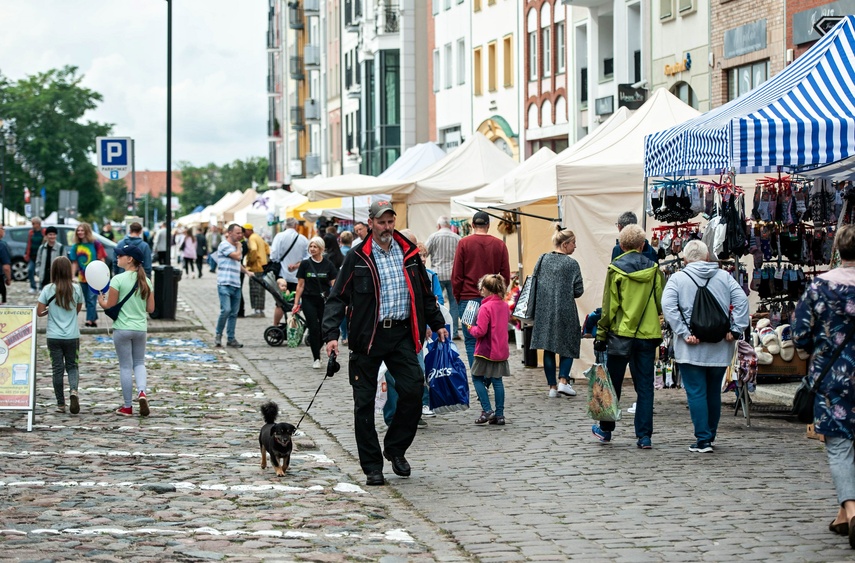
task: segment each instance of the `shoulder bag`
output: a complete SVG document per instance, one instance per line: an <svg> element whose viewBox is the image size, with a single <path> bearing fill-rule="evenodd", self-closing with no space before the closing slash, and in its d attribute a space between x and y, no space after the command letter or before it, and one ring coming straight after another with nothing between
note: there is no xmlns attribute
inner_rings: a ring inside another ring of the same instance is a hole
<svg viewBox="0 0 855 563"><path fill-rule="evenodd" d="M273 272L277 279L281 277L282 260L288 255L295 245L299 238L299 233L296 234L292 242L287 249L278 260L273 260L269 258L267 264L263 268L263 272L265 273Z"/></svg>
<svg viewBox="0 0 855 563"><path fill-rule="evenodd" d="M544 255L542 255L537 262L532 274L526 277L523 286L520 291L512 316L522 321L534 322L537 281L537 277Z"/></svg>
<svg viewBox="0 0 855 563"><path fill-rule="evenodd" d="M644 315L655 290L656 280L655 278L650 293L640 316L639 323L633 337L620 336L611 331L607 334L608 354L616 356L627 357L631 355L634 341L640 329L640 325L643 320Z"/></svg>
<svg viewBox="0 0 855 563"><path fill-rule="evenodd" d="M118 317L122 307L135 292L137 288L137 284L135 283L131 291L119 302L115 305L111 307L104 309L104 313L110 318L115 321Z"/></svg>
<svg viewBox="0 0 855 563"><path fill-rule="evenodd" d="M800 422L808 424L814 421L814 408L818 387L830 369L852 337L855 330L855 324L853 324L846 337L841 344L835 351L812 386L808 384L809 375L804 377L795 394L791 414L797 417Z"/></svg>

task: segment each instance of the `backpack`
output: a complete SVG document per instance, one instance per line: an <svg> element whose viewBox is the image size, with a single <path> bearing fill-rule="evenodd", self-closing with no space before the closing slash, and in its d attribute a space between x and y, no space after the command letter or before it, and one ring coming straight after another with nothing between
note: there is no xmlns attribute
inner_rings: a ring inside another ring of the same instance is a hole
<svg viewBox="0 0 855 563"><path fill-rule="evenodd" d="M686 321L682 309L678 306L681 316L689 328L692 335L702 342L715 343L722 341L730 330L731 325L729 315L723 309L707 286L715 276L709 278L703 286L697 283L693 277L684 271L697 287L690 321Z"/></svg>

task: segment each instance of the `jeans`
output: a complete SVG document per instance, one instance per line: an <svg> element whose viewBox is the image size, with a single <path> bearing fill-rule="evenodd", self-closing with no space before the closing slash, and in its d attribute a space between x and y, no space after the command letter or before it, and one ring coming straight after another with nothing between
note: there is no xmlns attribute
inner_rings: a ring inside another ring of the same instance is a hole
<svg viewBox="0 0 855 563"><path fill-rule="evenodd" d="M395 379L387 369L385 375L387 387L387 400L383 408L383 414L385 423L389 426L397 408L398 394L395 385ZM429 406L429 388L425 384L422 396L422 406ZM418 359L423 375L425 370L424 365L424 357L419 353Z"/></svg>
<svg viewBox="0 0 855 563"><path fill-rule="evenodd" d="M492 385L494 390L496 406L495 413L497 417L504 415L504 407L505 393L502 378L486 378L482 376L472 375L473 386L480 403L482 411L489 414L492 410L487 389Z"/></svg>
<svg viewBox="0 0 855 563"><path fill-rule="evenodd" d="M842 506L845 501L855 500L855 443L850 439L834 436L826 436L826 449L830 470L837 494L839 504Z"/></svg>
<svg viewBox="0 0 855 563"><path fill-rule="evenodd" d="M347 320L346 315L340 326L340 335L342 340L345 341L348 339Z"/></svg>
<svg viewBox="0 0 855 563"><path fill-rule="evenodd" d="M463 332L465 346L470 368L474 362L474 354L476 343L476 338L470 334L465 325L461 325ZM480 304L483 298L480 297L472 299L459 301L458 309L461 318L467 306L470 301L474 301Z"/></svg>
<svg viewBox="0 0 855 563"><path fill-rule="evenodd" d="M147 373L145 365L145 352L147 335L145 331L124 330L118 329L113 331L113 339L119 363L120 379L125 407L131 407L133 385L133 379L135 379L138 391L146 391L147 381Z"/></svg>
<svg viewBox="0 0 855 563"><path fill-rule="evenodd" d="M228 341L235 340L235 328L238 309L240 305L241 293L240 287L224 285L217 285L220 304L220 314L218 318L216 329L216 335L222 337L224 327L225 327Z"/></svg>
<svg viewBox="0 0 855 563"><path fill-rule="evenodd" d="M98 317L97 312L97 294L91 290L87 283L81 283L80 285L83 293L86 307L86 321L97 321Z"/></svg>
<svg viewBox="0 0 855 563"><path fill-rule="evenodd" d="M70 391L77 392L79 380L78 361L79 339L63 339L47 338L47 346L51 357L53 386L58 406L65 405L63 382L64 375L67 370L68 376L68 382Z"/></svg>
<svg viewBox="0 0 855 563"><path fill-rule="evenodd" d="M726 367L722 366L711 367L680 363L678 366L684 388L686 392L690 414L694 428L694 434L698 442L711 442L715 440L721 413L721 386Z"/></svg>
<svg viewBox="0 0 855 563"><path fill-rule="evenodd" d="M543 354L544 371L548 385L552 387L557 385L556 374L556 353L544 349ZM570 382L570 373L574 358L560 356L558 371L558 377Z"/></svg>
<svg viewBox="0 0 855 563"><path fill-rule="evenodd" d="M459 316L458 306L452 291L452 284L451 280L440 280L440 285L446 296L446 303L452 318L452 328L451 326L452 333L451 335L453 339L456 339L458 332Z"/></svg>
<svg viewBox="0 0 855 563"><path fill-rule="evenodd" d="M30 285L31 289L35 290L36 289L35 275L36 263L33 259L28 262L28 278Z"/></svg>
<svg viewBox="0 0 855 563"><path fill-rule="evenodd" d="M654 372L655 356L658 346L658 342L651 340L634 339L632 351L630 356L617 356L610 353L606 365L619 400L627 365L629 365L633 383L637 396L636 412L634 416L636 438L651 437L653 432L653 418ZM599 424L601 429L609 432L615 430L615 421L601 421Z"/></svg>
<svg viewBox="0 0 855 563"><path fill-rule="evenodd" d="M210 272L212 273L216 272L217 267L217 263L215 259L212 254L209 254L208 257L207 262L209 266Z"/></svg>

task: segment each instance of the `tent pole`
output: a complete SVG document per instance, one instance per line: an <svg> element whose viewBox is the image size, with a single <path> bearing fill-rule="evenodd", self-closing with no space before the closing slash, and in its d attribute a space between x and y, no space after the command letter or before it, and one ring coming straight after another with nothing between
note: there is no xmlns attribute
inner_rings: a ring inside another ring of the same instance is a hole
<svg viewBox="0 0 855 563"><path fill-rule="evenodd" d="M646 208L646 204L648 197L648 177L645 176L644 181L643 197L642 210L642 229L646 232L647 217Z"/></svg>
<svg viewBox="0 0 855 563"><path fill-rule="evenodd" d="M355 197L352 197L352 216L354 225L354 227L356 222L355 211Z"/></svg>
<svg viewBox="0 0 855 563"><path fill-rule="evenodd" d="M523 284L523 274L524 270L522 254L521 222L521 218L517 216L515 221L517 225L517 235L518 257L518 277L519 283ZM514 211L519 212L519 208Z"/></svg>

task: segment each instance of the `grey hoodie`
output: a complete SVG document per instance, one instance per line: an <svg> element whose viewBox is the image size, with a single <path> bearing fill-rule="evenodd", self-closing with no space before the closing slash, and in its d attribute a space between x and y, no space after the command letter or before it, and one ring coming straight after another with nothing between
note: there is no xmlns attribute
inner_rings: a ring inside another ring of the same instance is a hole
<svg viewBox="0 0 855 563"><path fill-rule="evenodd" d="M731 314L731 332L743 332L749 324L748 300L739 284L726 272L720 269L717 263L709 262L691 262L683 270L672 275L665 286L662 296L662 308L665 319L671 327L674 334L674 348L676 362L709 367L730 365L733 359L735 343L724 340L716 343L687 344L685 338L691 335L687 322L691 321L692 309L697 288L696 282L702 286L711 278L708 289L726 311L733 307ZM695 281L689 279L690 274Z"/></svg>

